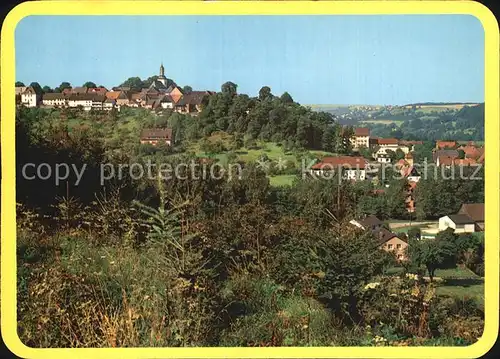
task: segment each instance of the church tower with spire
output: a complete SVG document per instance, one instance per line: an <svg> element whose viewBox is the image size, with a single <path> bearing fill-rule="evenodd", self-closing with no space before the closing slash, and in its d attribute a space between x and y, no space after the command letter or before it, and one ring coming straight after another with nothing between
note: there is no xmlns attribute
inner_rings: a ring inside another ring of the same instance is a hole
<svg viewBox="0 0 500 359"><path fill-rule="evenodd" d="M164 67L162 62L160 66L160 71L158 79L159 83L160 81L165 87L167 83L167 79L164 74Z"/></svg>

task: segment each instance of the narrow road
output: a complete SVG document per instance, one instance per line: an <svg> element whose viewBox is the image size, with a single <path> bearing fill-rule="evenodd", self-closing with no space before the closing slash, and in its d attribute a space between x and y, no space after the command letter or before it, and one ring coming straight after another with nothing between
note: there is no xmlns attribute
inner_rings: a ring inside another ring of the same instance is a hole
<svg viewBox="0 0 500 359"><path fill-rule="evenodd" d="M409 221L407 222L402 222L390 223L389 225L391 229L412 226L432 225L433 224L437 225L439 223L435 221L420 221L422 222L414 221Z"/></svg>

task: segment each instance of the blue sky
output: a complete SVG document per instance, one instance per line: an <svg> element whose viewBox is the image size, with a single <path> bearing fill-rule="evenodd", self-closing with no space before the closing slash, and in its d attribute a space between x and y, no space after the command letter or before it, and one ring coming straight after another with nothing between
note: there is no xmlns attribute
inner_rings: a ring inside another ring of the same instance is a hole
<svg viewBox="0 0 500 359"><path fill-rule="evenodd" d="M33 16L22 19L16 30L16 79L27 84L33 81L54 87L65 80L78 87L88 80L107 87L116 86L129 77L138 76L144 79L158 73L160 62L164 64L166 76L173 79L181 86L189 85L196 89L219 90L222 83L232 81L238 84L238 91L254 96L263 85L270 86L274 94L289 92L295 100L303 104L399 104L430 101L484 102L484 31L479 20L469 15L444 15L338 16L93 16Z"/></svg>

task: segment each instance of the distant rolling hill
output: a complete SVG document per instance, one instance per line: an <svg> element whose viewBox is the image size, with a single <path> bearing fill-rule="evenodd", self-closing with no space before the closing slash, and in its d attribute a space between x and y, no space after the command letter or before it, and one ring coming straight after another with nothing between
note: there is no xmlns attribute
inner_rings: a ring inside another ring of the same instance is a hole
<svg viewBox="0 0 500 359"><path fill-rule="evenodd" d="M467 106L469 107L471 106L475 106L479 105L479 103L475 103L469 102L465 103L451 102L447 103L443 102L422 102L424 103L420 103L408 104L401 107L407 108L411 108L415 106L415 107L425 109L456 109L458 110L463 108Z"/></svg>

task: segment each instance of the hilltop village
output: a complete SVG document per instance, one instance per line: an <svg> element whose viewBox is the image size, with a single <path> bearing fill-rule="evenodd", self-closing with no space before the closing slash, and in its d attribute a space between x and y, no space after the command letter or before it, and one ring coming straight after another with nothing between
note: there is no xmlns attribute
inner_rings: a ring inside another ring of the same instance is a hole
<svg viewBox="0 0 500 359"><path fill-rule="evenodd" d="M119 86L109 90L102 86L86 87L66 87L60 92L54 92L44 93L40 87L34 86L16 86L16 100L18 104L28 107L61 108L79 108L85 111L110 111L114 109L119 110L124 106L136 108L144 108L156 111L164 109L171 109L176 112L195 115L200 111L200 107L205 96L214 94L210 91L187 91L180 88L170 79L165 76L163 63L159 71L159 75L154 78L149 87L140 89L127 86Z"/></svg>

